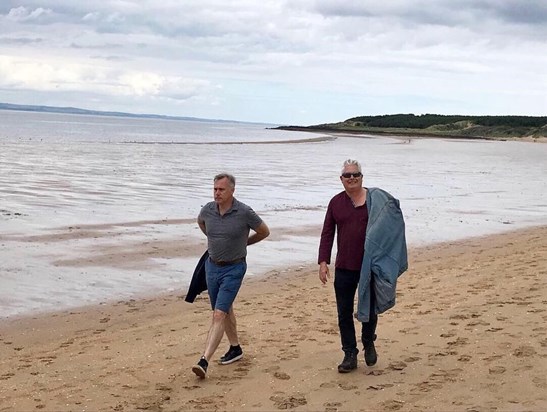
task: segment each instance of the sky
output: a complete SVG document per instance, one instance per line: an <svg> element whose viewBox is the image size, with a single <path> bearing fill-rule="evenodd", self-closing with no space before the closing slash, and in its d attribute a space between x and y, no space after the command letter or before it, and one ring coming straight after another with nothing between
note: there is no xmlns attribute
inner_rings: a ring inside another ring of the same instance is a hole
<svg viewBox="0 0 547 412"><path fill-rule="evenodd" d="M245 121L289 125L310 125L342 121L355 116L406 113L422 114L427 113L473 115L547 115L547 0L286 0L86 0L0 0L0 103L78 107L86 109Z"/></svg>

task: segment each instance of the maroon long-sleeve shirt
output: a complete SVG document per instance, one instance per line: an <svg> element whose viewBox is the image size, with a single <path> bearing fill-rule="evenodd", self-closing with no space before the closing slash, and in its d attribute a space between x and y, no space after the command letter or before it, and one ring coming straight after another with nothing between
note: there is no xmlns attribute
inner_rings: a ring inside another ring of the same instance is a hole
<svg viewBox="0 0 547 412"><path fill-rule="evenodd" d="M337 251L335 267L350 270L360 270L364 253L364 245L368 220L368 210L366 204L355 208L351 199L345 191L343 191L332 198L328 206L321 235L318 258L318 263L325 262L330 264L332 249L335 234L337 231Z"/></svg>

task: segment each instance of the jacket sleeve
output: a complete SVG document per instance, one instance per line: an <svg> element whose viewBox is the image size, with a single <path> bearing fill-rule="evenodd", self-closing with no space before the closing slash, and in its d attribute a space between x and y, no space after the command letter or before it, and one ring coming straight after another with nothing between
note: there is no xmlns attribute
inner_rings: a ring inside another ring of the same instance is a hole
<svg viewBox="0 0 547 412"><path fill-rule="evenodd" d="M365 243L365 254L363 260L358 291L357 319L362 322L368 321L370 313L370 276L374 276L375 313L382 313L395 305L397 279L408 267L404 217L400 208L399 201L383 190L376 188L370 189L369 218Z"/></svg>
<svg viewBox="0 0 547 412"><path fill-rule="evenodd" d="M207 289L206 277L205 272L205 263L209 256L207 249L199 260L197 265L194 271L185 300L186 302L193 303L198 295Z"/></svg>
<svg viewBox="0 0 547 412"><path fill-rule="evenodd" d="M324 261L328 264L332 263L331 262L331 256L335 233L336 231L336 224L333 216L332 207L332 199L329 203L326 213L322 230L320 240L318 255L318 264Z"/></svg>

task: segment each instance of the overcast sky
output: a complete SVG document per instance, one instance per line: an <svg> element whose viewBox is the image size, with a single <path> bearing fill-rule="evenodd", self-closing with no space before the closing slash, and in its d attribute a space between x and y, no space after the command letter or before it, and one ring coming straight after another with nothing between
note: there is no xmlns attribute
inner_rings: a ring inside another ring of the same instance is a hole
<svg viewBox="0 0 547 412"><path fill-rule="evenodd" d="M0 102L24 104L78 107L92 109L300 125L341 121L354 116L398 113L489 114L547 115L547 0L369 0L57 0L0 0Z"/></svg>

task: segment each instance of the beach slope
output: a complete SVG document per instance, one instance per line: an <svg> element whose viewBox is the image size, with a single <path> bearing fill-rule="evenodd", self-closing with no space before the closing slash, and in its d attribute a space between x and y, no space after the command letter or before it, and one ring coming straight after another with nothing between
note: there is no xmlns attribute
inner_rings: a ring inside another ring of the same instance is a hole
<svg viewBox="0 0 547 412"><path fill-rule="evenodd" d="M208 378L200 380L189 370L201 354L210 320L209 300L203 295L192 305L183 301L185 290L175 295L128 301L30 317L5 320L0 324L0 411L44 410L49 411L129 411L140 410L163 411L194 410L268 411L286 409L309 411L382 410L421 411L547 410L547 227L543 227L410 250L410 269L399 280L397 306L380 317L377 345L379 356L378 365L366 368L361 354L356 372L340 375L335 368L342 358L339 340L332 282L323 287L317 278L317 265L275 271L260 279L246 279L235 306L245 358L227 367L211 362ZM221 356L229 344L224 340L214 358Z"/></svg>

